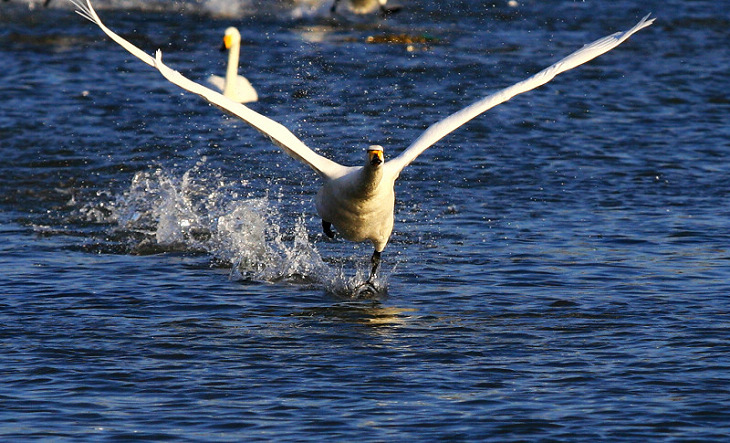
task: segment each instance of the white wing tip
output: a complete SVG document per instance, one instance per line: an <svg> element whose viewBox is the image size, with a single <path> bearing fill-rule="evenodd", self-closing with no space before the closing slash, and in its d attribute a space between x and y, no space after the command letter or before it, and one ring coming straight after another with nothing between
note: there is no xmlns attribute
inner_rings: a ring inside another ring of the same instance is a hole
<svg viewBox="0 0 730 443"><path fill-rule="evenodd" d="M76 8L75 12L79 15L92 22L96 23L94 16L93 9L90 3L87 0L87 5L85 5L79 1L75 0L67 0Z"/></svg>
<svg viewBox="0 0 730 443"><path fill-rule="evenodd" d="M637 32L649 26L655 22L655 18L650 18L651 14L647 14L635 25L630 29L624 32L618 32L606 38L613 38L615 42L614 47L624 41Z"/></svg>
<svg viewBox="0 0 730 443"><path fill-rule="evenodd" d="M643 17L639 23L639 24L643 25L640 27L646 27L652 24L653 24L656 19L656 17L652 17L650 20L649 18L651 15L651 13L650 13Z"/></svg>
<svg viewBox="0 0 730 443"><path fill-rule="evenodd" d="M649 13L642 18L632 29L627 32L628 33L632 34L636 32L653 24L656 19L656 17L654 17L650 18L651 14L652 13Z"/></svg>

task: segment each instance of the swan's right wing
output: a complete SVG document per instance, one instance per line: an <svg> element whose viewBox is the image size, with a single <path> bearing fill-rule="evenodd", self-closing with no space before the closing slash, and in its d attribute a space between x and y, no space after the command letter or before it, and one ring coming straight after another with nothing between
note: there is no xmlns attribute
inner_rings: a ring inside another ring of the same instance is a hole
<svg viewBox="0 0 730 443"><path fill-rule="evenodd" d="M547 83L557 75L587 62L613 49L640 30L652 24L654 20L647 15L628 31L615 33L585 46L556 63L541 71L529 78L486 97L432 125L405 150L397 157L387 163L397 174L425 150L456 129L482 113L506 101L519 94L529 91Z"/></svg>
<svg viewBox="0 0 730 443"><path fill-rule="evenodd" d="M91 5L90 0L86 0L86 6L73 0L69 0L78 8L78 13L96 24L111 38L129 52L144 62L156 68L166 79L184 89L202 97L210 103L236 116L270 139L289 155L305 163L321 176L325 178L337 178L350 169L314 152L284 126L252 110L241 104L227 98L221 94L188 79L178 72L171 69L162 63L160 50L158 50L155 59L112 31L103 24Z"/></svg>

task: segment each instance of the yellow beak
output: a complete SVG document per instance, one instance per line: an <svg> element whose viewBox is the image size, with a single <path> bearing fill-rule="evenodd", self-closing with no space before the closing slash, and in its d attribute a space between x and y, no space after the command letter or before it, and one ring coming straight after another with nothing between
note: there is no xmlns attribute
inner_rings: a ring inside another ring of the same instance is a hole
<svg viewBox="0 0 730 443"><path fill-rule="evenodd" d="M223 45L225 48L226 49L230 49L232 46L232 37L228 35L225 35L223 39Z"/></svg>
<svg viewBox="0 0 730 443"><path fill-rule="evenodd" d="M371 164L374 165L378 165L384 162L384 158L383 153L382 151L370 151L369 154L369 159Z"/></svg>

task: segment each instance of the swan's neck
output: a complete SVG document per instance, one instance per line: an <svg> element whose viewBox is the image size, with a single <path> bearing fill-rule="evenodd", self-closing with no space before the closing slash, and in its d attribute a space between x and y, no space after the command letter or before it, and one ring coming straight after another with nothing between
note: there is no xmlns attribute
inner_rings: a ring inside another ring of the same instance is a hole
<svg viewBox="0 0 730 443"><path fill-rule="evenodd" d="M225 83L224 90L224 95L230 92L233 92L237 81L239 61L240 49L240 44L234 43L228 52L228 63L226 71Z"/></svg>
<svg viewBox="0 0 730 443"><path fill-rule="evenodd" d="M365 165L361 171L358 186L357 192L365 196L373 195L377 190L382 180L383 174L383 168L382 167L375 168L369 165Z"/></svg>

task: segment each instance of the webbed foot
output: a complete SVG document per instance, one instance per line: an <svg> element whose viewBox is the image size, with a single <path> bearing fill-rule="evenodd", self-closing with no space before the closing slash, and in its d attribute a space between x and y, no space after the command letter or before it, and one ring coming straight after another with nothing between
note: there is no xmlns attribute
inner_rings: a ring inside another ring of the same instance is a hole
<svg viewBox="0 0 730 443"><path fill-rule="evenodd" d="M373 283L369 281L365 281L354 288L353 295L358 298L363 298L372 297L379 294L379 291Z"/></svg>
<svg viewBox="0 0 730 443"><path fill-rule="evenodd" d="M384 17L388 17L402 10L403 7L399 5L390 6L390 7L381 4L380 9L381 15Z"/></svg>
<svg viewBox="0 0 730 443"><path fill-rule="evenodd" d="M332 225L331 223L324 220L322 220L322 225L324 233L331 239L334 238L335 234L333 230L332 229Z"/></svg>

